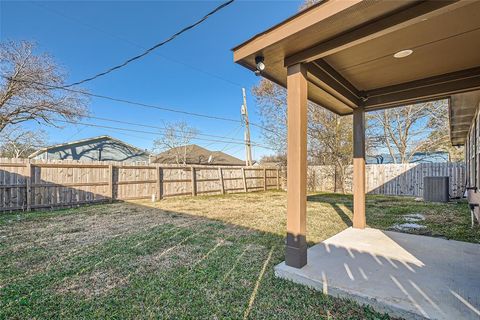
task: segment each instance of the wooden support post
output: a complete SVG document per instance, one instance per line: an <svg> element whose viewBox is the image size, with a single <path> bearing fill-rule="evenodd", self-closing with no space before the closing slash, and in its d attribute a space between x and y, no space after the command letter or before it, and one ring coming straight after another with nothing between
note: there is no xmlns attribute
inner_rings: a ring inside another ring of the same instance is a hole
<svg viewBox="0 0 480 320"><path fill-rule="evenodd" d="M221 191L222 194L225 194L225 189L223 175L222 168L218 168L218 174L220 183Z"/></svg>
<svg viewBox="0 0 480 320"><path fill-rule="evenodd" d="M195 167L191 167L191 185L192 196L196 196L197 194L197 190L196 175L196 171Z"/></svg>
<svg viewBox="0 0 480 320"><path fill-rule="evenodd" d="M264 179L264 191L267 191L267 172L266 168L263 169Z"/></svg>
<svg viewBox="0 0 480 320"><path fill-rule="evenodd" d="M109 165L109 186L108 184L109 192L109 201L112 202L113 202L114 198L114 174L113 169L114 171L114 167L113 165Z"/></svg>
<svg viewBox="0 0 480 320"><path fill-rule="evenodd" d="M157 201L159 201L162 199L163 195L163 170L159 165L156 169L157 173L156 186L157 197Z"/></svg>
<svg viewBox="0 0 480 320"><path fill-rule="evenodd" d="M365 203L366 199L365 192L366 177L365 160L365 112L363 107L357 107L353 112L353 138L354 142L353 151L353 200L353 227L362 229L365 228L366 222L366 218L365 211L366 207Z"/></svg>
<svg viewBox="0 0 480 320"><path fill-rule="evenodd" d="M32 197L32 182L34 178L32 174L32 165L29 159L26 166L26 175L25 173L26 179L26 209L27 211L31 211Z"/></svg>
<svg viewBox="0 0 480 320"><path fill-rule="evenodd" d="M245 169L243 168L241 168L242 175L243 181L244 191L245 193L249 191L248 190L246 178Z"/></svg>
<svg viewBox="0 0 480 320"><path fill-rule="evenodd" d="M287 141L288 145L287 154L287 236L285 258L286 265L297 268L301 268L307 264L306 221L306 201L307 179L307 86L306 69L304 65L300 64L296 64L287 68L287 120L288 124Z"/></svg>

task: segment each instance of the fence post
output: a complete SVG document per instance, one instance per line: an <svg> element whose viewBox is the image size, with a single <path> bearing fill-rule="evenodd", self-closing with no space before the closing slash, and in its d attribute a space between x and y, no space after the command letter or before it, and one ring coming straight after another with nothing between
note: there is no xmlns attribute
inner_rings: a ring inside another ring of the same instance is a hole
<svg viewBox="0 0 480 320"><path fill-rule="evenodd" d="M218 174L220 182L221 192L223 194L225 194L225 191L224 182L222 169L220 166L218 169Z"/></svg>
<svg viewBox="0 0 480 320"><path fill-rule="evenodd" d="M196 177L196 172L195 167L192 166L191 169L191 176L192 192L192 196L196 196L197 194Z"/></svg>
<svg viewBox="0 0 480 320"><path fill-rule="evenodd" d="M245 170L244 168L241 168L242 176L243 177L244 191L245 193L248 192L246 177Z"/></svg>
<svg viewBox="0 0 480 320"><path fill-rule="evenodd" d="M163 169L159 166L157 166L157 179L156 183L157 189L157 201L161 200L163 196Z"/></svg>
<svg viewBox="0 0 480 320"><path fill-rule="evenodd" d="M27 161L26 172L26 207L27 211L31 211L31 207L32 197L31 198L32 190L32 166L30 160Z"/></svg>
<svg viewBox="0 0 480 320"><path fill-rule="evenodd" d="M109 167L109 201L112 202L113 202L114 198L114 177L113 168L114 168L112 164L110 164Z"/></svg>
<svg viewBox="0 0 480 320"><path fill-rule="evenodd" d="M263 169L264 181L264 191L267 191L267 169L265 168Z"/></svg>
<svg viewBox="0 0 480 320"><path fill-rule="evenodd" d="M277 190L280 190L280 178L279 169L276 169L276 174L277 186Z"/></svg>

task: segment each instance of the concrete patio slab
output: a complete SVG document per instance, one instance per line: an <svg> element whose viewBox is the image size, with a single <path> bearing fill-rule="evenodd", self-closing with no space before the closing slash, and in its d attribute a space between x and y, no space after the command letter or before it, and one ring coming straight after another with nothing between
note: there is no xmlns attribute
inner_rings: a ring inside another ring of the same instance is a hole
<svg viewBox="0 0 480 320"><path fill-rule="evenodd" d="M361 303L370 304L378 310L409 319L480 319L480 245L476 244L367 228L363 230L350 228L308 249L308 264L300 269L289 267L282 263L275 267L275 273L279 277L312 287L331 295L350 298Z"/></svg>

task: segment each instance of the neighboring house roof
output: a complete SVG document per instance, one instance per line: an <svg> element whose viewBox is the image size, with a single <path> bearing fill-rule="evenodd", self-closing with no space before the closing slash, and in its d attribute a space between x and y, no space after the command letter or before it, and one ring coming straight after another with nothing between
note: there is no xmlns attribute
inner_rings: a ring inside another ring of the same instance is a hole
<svg viewBox="0 0 480 320"><path fill-rule="evenodd" d="M129 144L121 140L111 137L107 135L99 136L80 140L69 142L53 145L46 147L40 149L30 154L28 158L32 159L44 153L52 151L58 149L83 145L90 143L94 143L96 142L108 140L115 143L123 145L133 150L138 151L139 154L143 154L149 157L149 153L145 150L139 148Z"/></svg>
<svg viewBox="0 0 480 320"><path fill-rule="evenodd" d="M186 152L186 164L209 165L223 165L240 166L245 165L245 161L242 160L227 154L220 151L212 151L194 144L191 145L176 147L161 153L156 156L152 162L156 163L171 164L183 164L184 156Z"/></svg>
<svg viewBox="0 0 480 320"><path fill-rule="evenodd" d="M449 153L444 151L437 151L433 152L418 152L412 155L411 159L410 159L409 163L443 163L449 161ZM390 164L395 163L391 155L389 154L381 154L373 156L366 156L366 164ZM400 163L400 156L395 154L396 163Z"/></svg>

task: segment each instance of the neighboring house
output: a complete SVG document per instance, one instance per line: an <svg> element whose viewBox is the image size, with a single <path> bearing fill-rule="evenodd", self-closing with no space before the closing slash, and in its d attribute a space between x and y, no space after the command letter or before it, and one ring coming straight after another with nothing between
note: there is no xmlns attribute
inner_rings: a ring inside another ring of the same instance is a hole
<svg viewBox="0 0 480 320"><path fill-rule="evenodd" d="M220 151L211 151L197 145L193 144L191 145L176 147L161 153L154 157L152 162L162 164L180 164L203 165L213 165L236 166L244 166L246 162L242 160L227 154Z"/></svg>
<svg viewBox="0 0 480 320"><path fill-rule="evenodd" d="M120 140L104 135L106 136L102 136L71 142L55 145L38 150L29 156L30 159L57 160L101 161L139 162L149 162L149 153L143 150L128 144Z"/></svg>
<svg viewBox="0 0 480 320"><path fill-rule="evenodd" d="M449 161L449 153L442 151L437 151L435 152L418 152L413 154L409 162L410 163L443 163ZM394 162L392 156L389 154L381 154L373 156L366 156L366 164L386 164L401 163L400 157L399 155L395 155L396 162Z"/></svg>

